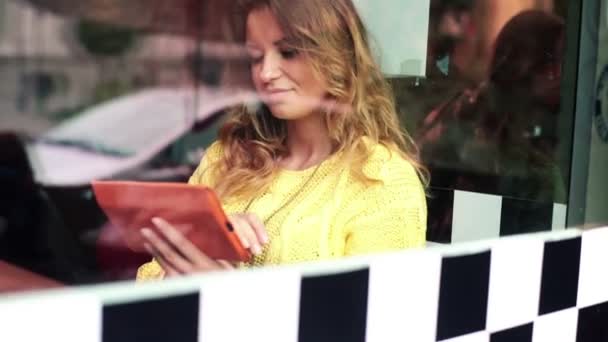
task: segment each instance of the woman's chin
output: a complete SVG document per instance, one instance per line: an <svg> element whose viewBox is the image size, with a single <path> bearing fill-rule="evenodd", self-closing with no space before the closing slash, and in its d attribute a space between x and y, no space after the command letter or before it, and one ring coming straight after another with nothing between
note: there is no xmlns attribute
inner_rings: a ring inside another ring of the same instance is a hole
<svg viewBox="0 0 608 342"><path fill-rule="evenodd" d="M300 119L307 116L306 112L298 111L292 108L288 108L285 104L273 104L269 106L271 114L276 118L282 120L295 120Z"/></svg>

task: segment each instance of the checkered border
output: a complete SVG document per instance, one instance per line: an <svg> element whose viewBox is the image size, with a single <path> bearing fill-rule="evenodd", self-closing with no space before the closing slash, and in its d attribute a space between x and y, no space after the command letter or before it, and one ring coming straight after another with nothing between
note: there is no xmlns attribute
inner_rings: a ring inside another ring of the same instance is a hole
<svg viewBox="0 0 608 342"><path fill-rule="evenodd" d="M548 202L542 202L484 193L431 187L429 191L427 241L439 243L456 243L536 232L565 230L567 204Z"/></svg>
<svg viewBox="0 0 608 342"><path fill-rule="evenodd" d="M460 341L583 342L608 340L608 276L604 263L608 258L608 227L589 231L572 230L517 236L497 240L430 248L419 250L306 265L204 275L145 284L124 284L51 291L47 293L16 296L0 299L0 340L5 341L173 341L355 341Z"/></svg>

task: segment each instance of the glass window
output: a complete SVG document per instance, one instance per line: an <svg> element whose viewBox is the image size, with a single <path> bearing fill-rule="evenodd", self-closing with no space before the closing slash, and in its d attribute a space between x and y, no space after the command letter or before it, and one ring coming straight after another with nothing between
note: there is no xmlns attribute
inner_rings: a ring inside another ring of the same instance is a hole
<svg viewBox="0 0 608 342"><path fill-rule="evenodd" d="M567 12L558 12L565 5L551 2L502 1L431 1L426 75L423 79L403 77L392 79L405 126L412 134L420 149L422 160L431 173L428 237L431 241L448 242L456 235L459 241L478 238L552 229L553 212L566 215L562 205L566 204L570 161L567 156L571 146L570 135L562 135L559 128L562 117L572 117L573 113L560 106L560 95L566 38ZM481 219L470 235L456 233L460 213L455 211L455 205L462 191L495 196L502 208L499 227L486 227L487 220Z"/></svg>
<svg viewBox="0 0 608 342"><path fill-rule="evenodd" d="M194 171L206 149L215 141L228 111L234 104L252 100L234 87L249 78L250 57L238 40L244 31L243 24L232 22L233 4L229 1L213 1L197 7L170 1L132 1L107 3L99 0L16 0L0 2L0 111L0 141L14 155L0 169L3 184L15 191L2 191L3 209L0 219L0 259L70 285L134 278L137 267L151 258L148 254L131 252L95 201L90 184L94 178L185 183ZM430 175L426 239L428 243L452 243L524 233L564 229L568 223L598 225L608 222L606 179L608 168L608 91L606 9L602 7L599 26L595 27L580 2L563 0L352 0L366 28L377 61L394 94L401 125L415 142L422 162ZM599 29L599 46L585 44L584 36ZM596 88L597 105L590 93L579 93L585 86ZM584 57L594 61L591 72ZM593 123L583 117L593 111Z"/></svg>

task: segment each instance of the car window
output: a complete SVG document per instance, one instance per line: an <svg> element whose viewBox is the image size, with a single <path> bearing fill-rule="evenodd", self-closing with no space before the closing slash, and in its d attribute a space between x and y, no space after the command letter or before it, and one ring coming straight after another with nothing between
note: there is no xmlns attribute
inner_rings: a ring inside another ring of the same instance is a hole
<svg viewBox="0 0 608 342"><path fill-rule="evenodd" d="M168 89L147 89L134 94L121 97L96 106L88 110L74 119L68 121L52 130L45 136L49 139L69 139L93 142L129 153L138 153L163 141L174 139L185 131L192 119L188 117L188 102L192 97L192 90ZM132 128L139 127L138 131Z"/></svg>

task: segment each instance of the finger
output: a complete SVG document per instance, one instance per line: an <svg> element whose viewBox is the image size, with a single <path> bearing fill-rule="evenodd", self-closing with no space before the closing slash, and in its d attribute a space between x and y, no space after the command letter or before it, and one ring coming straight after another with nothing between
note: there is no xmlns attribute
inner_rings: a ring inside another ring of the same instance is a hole
<svg viewBox="0 0 608 342"><path fill-rule="evenodd" d="M203 252L179 231L166 221L164 219L156 217L152 219L155 224L164 235L167 240L172 244L177 251L193 264L193 268L192 271L203 271L216 269L220 268L216 261Z"/></svg>
<svg viewBox="0 0 608 342"><path fill-rule="evenodd" d="M243 229L241 228L237 228L243 225L242 221L239 217L235 216L230 216L229 220L243 247L249 249L250 245L249 241L244 234L242 234Z"/></svg>
<svg viewBox="0 0 608 342"><path fill-rule="evenodd" d="M157 250L148 243L144 243L144 248L152 255L154 259L161 267L164 271L165 275L169 277L174 276L179 274L179 272L167 262L164 259Z"/></svg>
<svg viewBox="0 0 608 342"><path fill-rule="evenodd" d="M144 228L140 231L146 240L158 253L161 257L180 273L187 273L191 271L192 267L191 263L186 260L171 246L150 229L148 228Z"/></svg>
<svg viewBox="0 0 608 342"><path fill-rule="evenodd" d="M177 270L169 265L169 263L161 256L157 257L155 257L155 259L165 271L165 275L168 277L173 277L181 275L181 273Z"/></svg>
<svg viewBox="0 0 608 342"><path fill-rule="evenodd" d="M226 260L217 260L217 262L221 268L226 269L235 269L235 266L231 263Z"/></svg>
<svg viewBox="0 0 608 342"><path fill-rule="evenodd" d="M261 246L259 243L256 235L248 220L243 218L239 217L235 220L236 224L237 225L233 225L238 236L243 240L247 240L249 247L250 251L255 255L261 254L262 250Z"/></svg>
<svg viewBox="0 0 608 342"><path fill-rule="evenodd" d="M257 215L251 213L246 215L247 218L257 237L259 242L262 244L266 244L269 242L269 238L264 224L259 218Z"/></svg>
<svg viewBox="0 0 608 342"><path fill-rule="evenodd" d="M147 242L144 243L144 247L146 244L149 248L149 251L164 269L174 271L174 273L181 274L189 267L184 263L186 263L181 256L171 249L171 247L155 233L149 228L142 229L142 234Z"/></svg>
<svg viewBox="0 0 608 342"><path fill-rule="evenodd" d="M204 253L199 251L199 252L196 257L195 264L196 269L200 271L219 269L217 261L211 258L207 255Z"/></svg>
<svg viewBox="0 0 608 342"><path fill-rule="evenodd" d="M213 260L200 251L198 248L179 231L166 221L164 219L155 217L151 220L158 228L165 238L173 247L176 250L187 260L200 266L209 266L214 264Z"/></svg>

